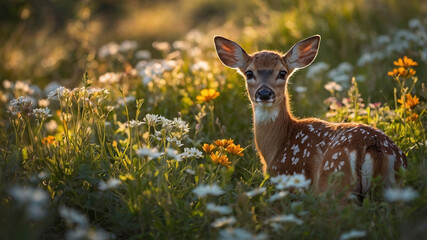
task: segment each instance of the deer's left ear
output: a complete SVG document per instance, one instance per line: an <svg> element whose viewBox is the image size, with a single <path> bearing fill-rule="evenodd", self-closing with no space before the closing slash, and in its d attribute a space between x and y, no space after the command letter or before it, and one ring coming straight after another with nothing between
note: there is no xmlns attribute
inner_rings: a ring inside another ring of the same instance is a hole
<svg viewBox="0 0 427 240"><path fill-rule="evenodd" d="M320 43L320 39L321 39L320 35L315 35L297 43L287 52L283 58L290 68L295 69L299 69L303 68L307 66L313 62L317 55Z"/></svg>

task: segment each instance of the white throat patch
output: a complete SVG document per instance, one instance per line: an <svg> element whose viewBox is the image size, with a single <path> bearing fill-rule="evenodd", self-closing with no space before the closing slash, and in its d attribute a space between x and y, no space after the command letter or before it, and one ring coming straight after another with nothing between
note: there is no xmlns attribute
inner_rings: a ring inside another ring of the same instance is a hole
<svg viewBox="0 0 427 240"><path fill-rule="evenodd" d="M279 112L279 108L277 104L255 104L254 107L255 123L263 125L275 121L278 116Z"/></svg>

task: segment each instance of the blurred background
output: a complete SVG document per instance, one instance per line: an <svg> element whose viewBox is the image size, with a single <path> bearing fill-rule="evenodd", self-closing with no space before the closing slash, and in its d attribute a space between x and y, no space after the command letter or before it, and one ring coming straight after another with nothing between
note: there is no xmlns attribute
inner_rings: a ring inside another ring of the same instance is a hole
<svg viewBox="0 0 427 240"><path fill-rule="evenodd" d="M290 90L310 94L320 91L326 95L323 84L332 80L338 82L344 87L349 86L351 77L355 76L358 81L362 92L378 101L392 98L392 84L386 84L392 80L385 74L393 68L392 60L407 55L419 63L416 74L425 83L427 56L427 35L426 31L427 1L417 0L355 0L351 1L329 0L296 1L292 0L237 0L233 1L219 0L118 0L2 0L0 5L0 79L14 82L18 80L28 80L42 87L53 81L68 87L73 87L79 84L83 71L88 70L91 77L96 78L108 71L123 71L136 65L137 60L127 62L125 67L113 69L106 67L99 58L109 53L122 43L136 43L141 55L149 52L151 58L174 58L167 55L173 51L155 43L179 44L178 40L196 39L204 59L214 59L212 39L213 35L221 35L236 41L249 52L264 49L273 49L285 52L296 42L314 34L321 34L322 40L319 56L310 70L304 69L292 81L294 85ZM321 96L317 100L322 101L325 96ZM296 99L308 102L306 98Z"/></svg>

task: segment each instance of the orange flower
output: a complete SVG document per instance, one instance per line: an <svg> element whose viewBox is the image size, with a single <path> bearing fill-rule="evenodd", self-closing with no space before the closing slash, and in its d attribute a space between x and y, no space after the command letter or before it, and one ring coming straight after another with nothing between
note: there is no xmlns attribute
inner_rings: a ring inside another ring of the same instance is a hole
<svg viewBox="0 0 427 240"><path fill-rule="evenodd" d="M207 154L211 154L212 152L212 151L217 147L212 144L208 145L210 144L204 144L202 148L203 148L203 149Z"/></svg>
<svg viewBox="0 0 427 240"><path fill-rule="evenodd" d="M49 136L51 135L48 136L43 138L41 142L44 144L49 144L49 145L54 143L55 139L55 137L53 136Z"/></svg>
<svg viewBox="0 0 427 240"><path fill-rule="evenodd" d="M230 153L231 154L242 156L244 156L244 154L242 152L244 149L239 146L241 145L230 144L230 145L226 147L226 151Z"/></svg>
<svg viewBox="0 0 427 240"><path fill-rule="evenodd" d="M399 103L406 108L412 108L416 106L419 102L419 98L410 94L407 94L405 95L406 101L404 101L404 97L402 95L400 99L398 99L398 103Z"/></svg>
<svg viewBox="0 0 427 240"><path fill-rule="evenodd" d="M221 94L214 89L203 89L202 91L201 89L200 95L196 97L197 100L203 102L208 102L215 99L216 98Z"/></svg>
<svg viewBox="0 0 427 240"><path fill-rule="evenodd" d="M209 155L214 163L229 167L230 167L231 162L229 162L229 160L227 156L219 153L217 150L213 155L213 153Z"/></svg>
<svg viewBox="0 0 427 240"><path fill-rule="evenodd" d="M219 139L213 142L218 146L224 147L225 148L229 145L234 144L234 140L230 139L229 140L225 139Z"/></svg>
<svg viewBox="0 0 427 240"><path fill-rule="evenodd" d="M412 113L411 116L407 117L406 120L407 122L416 121L418 119L419 115L415 113Z"/></svg>
<svg viewBox="0 0 427 240"><path fill-rule="evenodd" d="M403 57L405 58L400 58L396 61L394 61L394 65L399 67L403 67L406 68L414 66L418 66L418 63L414 61L406 56Z"/></svg>
<svg viewBox="0 0 427 240"><path fill-rule="evenodd" d="M389 77L390 76L394 76L409 77L414 76L416 73L417 72L413 69L405 69L404 67L400 67L398 68L396 70L396 68L391 71L388 72Z"/></svg>

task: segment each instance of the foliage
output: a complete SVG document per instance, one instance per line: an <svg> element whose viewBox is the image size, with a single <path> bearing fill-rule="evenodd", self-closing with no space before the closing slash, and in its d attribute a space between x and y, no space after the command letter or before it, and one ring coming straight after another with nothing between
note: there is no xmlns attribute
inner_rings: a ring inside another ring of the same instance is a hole
<svg viewBox="0 0 427 240"><path fill-rule="evenodd" d="M427 62L422 56L426 48L407 38L407 47L398 52L391 51L378 57L368 59L366 52L353 56L359 63L350 62L318 61L308 68L305 79L296 86L289 85L297 114L326 114L323 118L337 122L359 122L379 128L392 138L408 157L408 169L401 173L404 184L383 190L380 179L373 179L374 188L361 203L333 189L342 176L338 173L329 179L331 187L323 194L314 193L303 175L269 177L262 174L260 162L253 146L252 119L242 82L236 73L224 69L214 53L210 35L194 30L180 40L171 43L155 41L151 52L139 47L137 42L126 40L108 43L97 48L93 42L80 38L86 34L75 35L82 45L81 51L64 62L58 61L31 81L4 80L1 92L0 125L0 222L0 235L7 239L54 238L81 239L267 239L274 238L303 239L341 239L364 238L373 239L420 238L424 236L427 211L426 119L425 114L427 92L421 67ZM271 36L287 33L295 38L310 31L308 26L296 32L290 25L282 26L285 16L299 17L302 13L311 14L309 20L334 9L321 5L319 10L306 6L282 16L257 0L250 2L263 9L259 14L271 11L273 20L280 16L280 22L264 30ZM53 81L48 84L35 84L37 79L51 80L52 72L67 72L72 66L68 61L79 66L78 56L83 56L89 62L77 88L71 89ZM369 77L383 80L373 88L385 90L383 102L369 101L371 97L362 87L370 84ZM330 36L338 35L344 45L343 35L338 30L349 26L336 20L347 15L343 10L337 19L324 15L330 26ZM410 22L409 32L425 37L426 21L415 19ZM242 38L245 45L265 40L259 36L251 38L249 33L259 29L254 26L245 28ZM381 43L395 46L395 31L389 31L390 41ZM361 1L348 5L362 10ZM365 43L366 49L376 49L378 45ZM282 1L269 1L270 6L281 5ZM38 65L33 63L23 67L35 69ZM37 53L35 59L43 58L43 53ZM373 73L372 66L382 66ZM203 8L203 1L198 5L194 9ZM364 41L355 40L352 44L356 45ZM338 56L343 52L334 52L330 54Z"/></svg>

